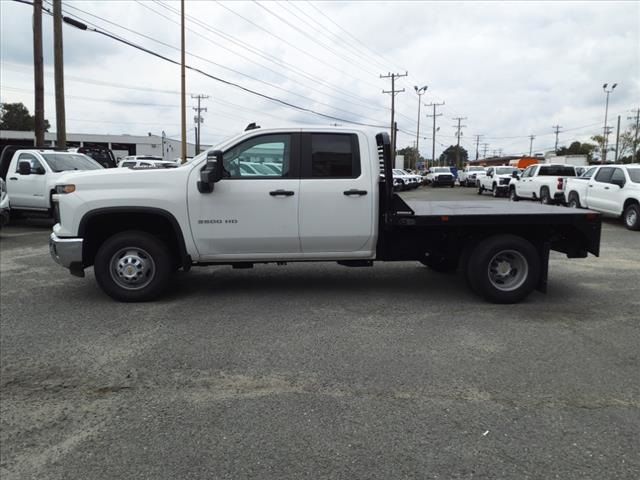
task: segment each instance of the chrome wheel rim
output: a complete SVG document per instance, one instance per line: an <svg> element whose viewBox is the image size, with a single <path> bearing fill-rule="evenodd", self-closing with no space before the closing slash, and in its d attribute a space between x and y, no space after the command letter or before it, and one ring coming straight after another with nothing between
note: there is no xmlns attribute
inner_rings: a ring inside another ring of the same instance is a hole
<svg viewBox="0 0 640 480"><path fill-rule="evenodd" d="M633 209L629 209L629 210L626 215L626 221L627 225L631 227L636 225L636 224L638 220L638 216L637 212Z"/></svg>
<svg viewBox="0 0 640 480"><path fill-rule="evenodd" d="M117 251L111 258L109 270L113 281L120 287L129 290L139 290L150 284L154 277L156 272L155 263L150 255L143 249L136 247L126 247Z"/></svg>
<svg viewBox="0 0 640 480"><path fill-rule="evenodd" d="M524 284L528 276L528 263L525 257L519 252L515 250L502 250L494 255L489 263L487 272L490 283L495 288L501 291L507 292L516 290Z"/></svg>
<svg viewBox="0 0 640 480"><path fill-rule="evenodd" d="M572 198L569 203L569 207L573 208L577 208L578 206L577 200L574 198Z"/></svg>

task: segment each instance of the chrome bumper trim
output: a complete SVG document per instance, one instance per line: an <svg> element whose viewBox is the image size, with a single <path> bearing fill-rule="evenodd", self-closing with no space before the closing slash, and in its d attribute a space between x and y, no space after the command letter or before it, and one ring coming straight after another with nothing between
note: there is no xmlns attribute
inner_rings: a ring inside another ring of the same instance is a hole
<svg viewBox="0 0 640 480"><path fill-rule="evenodd" d="M83 238L60 238L55 233L51 233L49 240L49 248L51 256L55 262L66 268L70 268L72 264L77 265L82 265L82 254Z"/></svg>

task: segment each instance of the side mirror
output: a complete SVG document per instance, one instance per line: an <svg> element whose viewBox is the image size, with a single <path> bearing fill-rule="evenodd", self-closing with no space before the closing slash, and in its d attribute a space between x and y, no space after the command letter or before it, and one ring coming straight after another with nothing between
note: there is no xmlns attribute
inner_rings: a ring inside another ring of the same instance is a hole
<svg viewBox="0 0 640 480"><path fill-rule="evenodd" d="M519 175L517 171L513 171L512 173L512 177L517 179L518 177L519 179Z"/></svg>
<svg viewBox="0 0 640 480"><path fill-rule="evenodd" d="M215 183L222 179L223 175L223 152L219 150L207 152L207 159L205 167L200 171L200 181L196 184L200 193L210 193L213 191Z"/></svg>
<svg viewBox="0 0 640 480"><path fill-rule="evenodd" d="M625 184L625 180L623 179L614 179L616 180L611 180L611 183L620 187L621 188L623 188Z"/></svg>
<svg viewBox="0 0 640 480"><path fill-rule="evenodd" d="M20 175L30 175L31 173L31 166L30 162L26 161L21 161L20 163L19 161L18 171Z"/></svg>

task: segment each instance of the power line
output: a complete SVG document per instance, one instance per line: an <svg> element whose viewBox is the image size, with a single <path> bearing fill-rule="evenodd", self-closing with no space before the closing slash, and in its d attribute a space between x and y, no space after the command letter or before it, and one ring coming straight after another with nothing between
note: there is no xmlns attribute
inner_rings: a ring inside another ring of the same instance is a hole
<svg viewBox="0 0 640 480"><path fill-rule="evenodd" d="M356 125L380 128L385 128L380 125L369 124L346 119L339 117L322 113L312 109L298 105L260 92L231 81L210 74L198 68L192 66L186 65L189 70L196 72L213 80L236 88L246 92L285 106L301 111L306 112L329 119ZM123 38L109 32L104 29L100 29L93 27L89 27L87 24L69 17L64 17L64 21L82 30L87 30L104 36L166 61L175 65L180 65L180 63L153 50L143 47ZM44 9L47 13L51 14L48 9Z"/></svg>

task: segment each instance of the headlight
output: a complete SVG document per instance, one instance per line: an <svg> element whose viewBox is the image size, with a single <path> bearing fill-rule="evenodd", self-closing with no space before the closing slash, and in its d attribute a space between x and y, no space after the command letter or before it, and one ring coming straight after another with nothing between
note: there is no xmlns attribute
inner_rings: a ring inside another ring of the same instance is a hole
<svg viewBox="0 0 640 480"><path fill-rule="evenodd" d="M76 188L74 184L66 184L64 185L57 185L55 189L56 193L59 194L67 194L75 192Z"/></svg>

